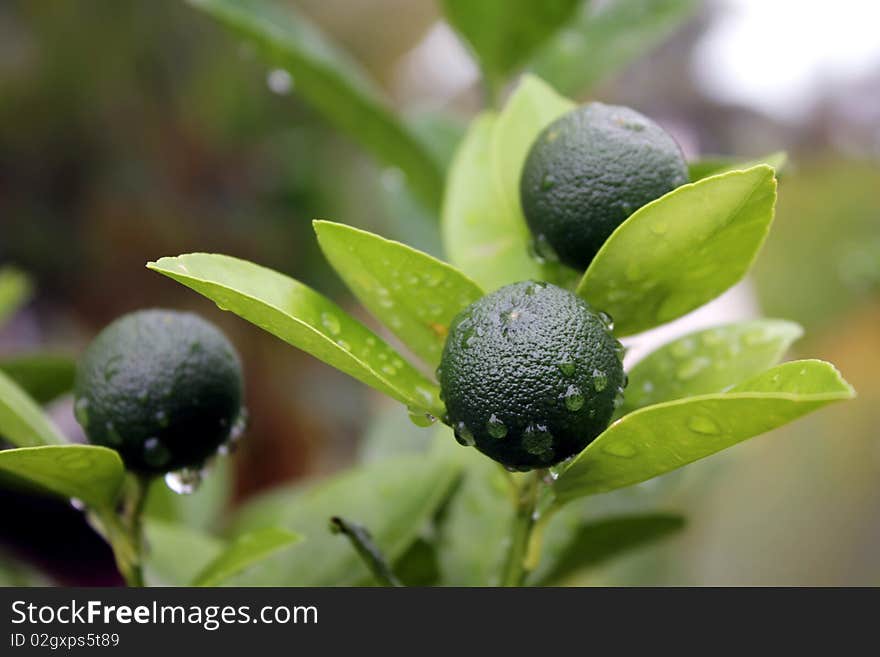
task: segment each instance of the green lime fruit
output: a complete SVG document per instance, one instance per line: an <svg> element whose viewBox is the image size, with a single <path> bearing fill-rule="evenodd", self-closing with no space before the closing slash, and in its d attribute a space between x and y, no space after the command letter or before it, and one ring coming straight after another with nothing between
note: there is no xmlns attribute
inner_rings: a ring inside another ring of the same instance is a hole
<svg viewBox="0 0 880 657"><path fill-rule="evenodd" d="M595 311L582 299L560 287L540 282L522 282L508 285L474 302L453 320L437 374L448 415L447 419L460 443L472 446L511 469L524 470L550 466L578 453L607 427L616 407L620 404L626 380L621 361L623 348L610 332L610 317Z"/></svg>
<svg viewBox="0 0 880 657"><path fill-rule="evenodd" d="M75 388L75 413L90 442L118 450L130 471L154 474L200 466L235 434L242 411L243 387L241 365L234 347L216 327L194 314L163 310L143 310L123 316L106 327L88 347L78 367Z"/></svg>
<svg viewBox="0 0 880 657"><path fill-rule="evenodd" d="M520 183L520 193L523 212L535 239L537 254L557 258L563 263L584 271L612 232L636 210L688 181L687 165L680 147L668 133L650 119L627 107L590 103L566 113L543 130L532 145L524 165Z"/></svg>

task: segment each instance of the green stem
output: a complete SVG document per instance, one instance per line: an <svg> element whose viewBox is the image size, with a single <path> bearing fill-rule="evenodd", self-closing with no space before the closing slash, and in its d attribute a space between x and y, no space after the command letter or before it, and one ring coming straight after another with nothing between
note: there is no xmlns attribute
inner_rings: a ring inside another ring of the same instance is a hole
<svg viewBox="0 0 880 657"><path fill-rule="evenodd" d="M531 563L532 559L528 559L532 540L532 535L535 525L535 514L542 477L541 471L534 471L519 491L514 518L512 526L509 546L502 572L501 585L507 587L514 587L522 585L528 572L527 561Z"/></svg>
<svg viewBox="0 0 880 657"><path fill-rule="evenodd" d="M330 521L331 532L343 534L347 537L358 554L367 566L380 586L395 587L404 586L393 572L389 564L365 527L339 517L333 517Z"/></svg>
<svg viewBox="0 0 880 657"><path fill-rule="evenodd" d="M129 587L140 587L144 585L142 565L143 533L143 514L147 491L151 478L137 475L127 481L127 487L123 494L122 507L118 514L112 509L93 510L89 515L90 521L97 531L102 534L112 548L117 567Z"/></svg>

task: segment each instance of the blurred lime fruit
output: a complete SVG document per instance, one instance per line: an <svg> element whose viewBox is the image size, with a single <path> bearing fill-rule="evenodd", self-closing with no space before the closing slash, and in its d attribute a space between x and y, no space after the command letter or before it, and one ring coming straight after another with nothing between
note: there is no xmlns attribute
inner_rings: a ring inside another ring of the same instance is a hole
<svg viewBox="0 0 880 657"><path fill-rule="evenodd" d="M578 453L606 428L621 399L626 380L621 362L622 346L610 333L610 319L567 290L542 282L519 282L500 289L470 305L453 320L437 374L450 423L460 444L471 445L510 469L523 470L549 466Z"/></svg>
<svg viewBox="0 0 880 657"><path fill-rule="evenodd" d="M117 449L129 470L145 473L162 473L187 467L198 467L231 438L242 413L243 382L240 361L232 345L216 327L193 314L162 310L144 310L125 315L107 326L89 346L78 367L75 389L75 410L77 419L92 443Z"/></svg>
<svg viewBox="0 0 880 657"><path fill-rule="evenodd" d="M520 185L521 202L527 222L535 238L537 253L584 271L601 247L615 229L637 209L688 181L687 166L680 147L668 133L650 119L627 107L590 103L566 113L542 131L532 145L524 165Z"/></svg>

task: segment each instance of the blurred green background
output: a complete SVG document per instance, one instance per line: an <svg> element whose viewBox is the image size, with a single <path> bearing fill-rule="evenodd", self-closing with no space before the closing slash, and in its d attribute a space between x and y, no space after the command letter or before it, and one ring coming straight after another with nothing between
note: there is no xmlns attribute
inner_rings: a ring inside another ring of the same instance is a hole
<svg viewBox="0 0 880 657"><path fill-rule="evenodd" d="M365 387L212 306L199 296L143 268L149 259L193 251L217 251L247 258L297 277L372 323L354 303L318 251L309 220L327 218L363 227L441 255L435 214L408 193L399 170L383 166L298 97L296 79L268 65L254 49L209 18L179 1L14 0L0 4L0 264L12 264L31 275L36 288L30 302L0 331L0 354L8 356L46 348L75 355L104 324L124 312L152 305L194 310L218 323L238 346L246 367L251 429L235 460L234 501L290 480L335 471L352 462L364 435L371 431L400 432L401 444L424 439ZM825 358L838 365L860 397L626 494L595 498L597 507L651 500L651 505L688 514L688 530L657 547L642 550L572 583L636 584L880 584L880 196L880 57L872 50L854 69L838 56L834 68L797 69L812 62L791 39L755 44L748 30L753 2L705 2L645 56L600 81L585 73L575 96L634 106L674 132L690 157L725 154L747 157L787 149L791 159L781 183L777 220L753 275L738 293L764 315L797 320L807 329L793 356ZM439 7L431 0L308 0L293 3L374 77L443 165L482 97L468 53L442 22ZM63 583L113 583L112 567L74 513L26 500L17 511L5 509L0 537L7 550L33 557ZM51 515L72 538L61 551L26 516L34 510ZM793 11L770 11L756 34L796 32L802 16ZM834 54L862 38L858 25L871 17L849 15L852 31L822 47ZM52 403L54 417L68 434L79 434L65 398ZM764 78L749 77L748 63L756 61Z"/></svg>

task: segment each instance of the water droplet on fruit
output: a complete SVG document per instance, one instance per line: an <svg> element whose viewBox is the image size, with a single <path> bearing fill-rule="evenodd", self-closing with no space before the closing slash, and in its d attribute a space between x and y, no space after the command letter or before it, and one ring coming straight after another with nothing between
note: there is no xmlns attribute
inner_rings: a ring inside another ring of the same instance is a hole
<svg viewBox="0 0 880 657"><path fill-rule="evenodd" d="M715 420L707 416L700 415L696 415L691 417L688 423L688 428L693 432L706 435L716 435L720 433L721 429Z"/></svg>
<svg viewBox="0 0 880 657"><path fill-rule="evenodd" d="M594 369L592 375L592 380L593 386L596 392L600 392L604 390L607 386L607 377L605 373L597 369Z"/></svg>
<svg viewBox="0 0 880 657"><path fill-rule="evenodd" d="M585 398L580 388L573 385L569 385L565 393L564 398L565 405L568 410L573 412L581 409L585 402Z"/></svg>
<svg viewBox="0 0 880 657"><path fill-rule="evenodd" d="M167 413L163 410L159 410L155 413L154 418L157 424L162 428L168 428L170 421Z"/></svg>
<svg viewBox="0 0 880 657"><path fill-rule="evenodd" d="M166 465L171 460L171 453L159 439L155 437L150 437L144 441L143 448L143 459L150 467L160 468Z"/></svg>
<svg viewBox="0 0 880 657"><path fill-rule="evenodd" d="M114 446L118 446L122 444L123 440L122 436L119 433L112 421L108 421L105 425L106 439L109 444Z"/></svg>
<svg viewBox="0 0 880 657"><path fill-rule="evenodd" d="M328 333L334 336L338 335L341 331L341 326L338 318L334 315L330 313L325 312L321 314L321 323Z"/></svg>
<svg viewBox="0 0 880 657"><path fill-rule="evenodd" d="M538 457L542 460L547 461L552 460L554 454L553 445L554 438L544 425L529 425L524 432L522 438L522 444L524 449L529 453Z"/></svg>
<svg viewBox="0 0 880 657"><path fill-rule="evenodd" d="M203 473L200 469L192 468L186 468L176 471L165 474L164 480L169 489L178 494L183 495L188 495L194 493L199 487L203 479Z"/></svg>
<svg viewBox="0 0 880 657"><path fill-rule="evenodd" d="M493 413L486 424L486 429L490 436L496 439L504 438L507 434L508 430L506 425Z"/></svg>
<svg viewBox="0 0 880 657"><path fill-rule="evenodd" d="M424 428L432 426L437 421L436 417L429 413L419 409L409 408L408 411L408 415L411 422L416 426Z"/></svg>
<svg viewBox="0 0 880 657"><path fill-rule="evenodd" d="M575 371L576 367L574 362L570 358L567 353L563 358L557 365L560 371L565 377L569 377L573 375Z"/></svg>
<svg viewBox="0 0 880 657"><path fill-rule="evenodd" d="M602 322L606 329L610 331L614 329L614 321L611 315L603 311L599 311L598 316Z"/></svg>
<svg viewBox="0 0 880 657"><path fill-rule="evenodd" d="M221 446L217 450L219 454L228 455L235 451L243 438L249 423L249 415L246 409L241 409L240 413L232 425L227 438Z"/></svg>
<svg viewBox="0 0 880 657"><path fill-rule="evenodd" d="M471 447L475 445L475 439L472 433L465 423L460 421L456 425L454 429L454 434L456 439L461 445Z"/></svg>
<svg viewBox="0 0 880 657"><path fill-rule="evenodd" d="M610 443L602 447L602 451L613 456L623 458L632 458L637 454L637 450L630 444L625 442L610 442Z"/></svg>
<svg viewBox="0 0 880 657"><path fill-rule="evenodd" d="M551 174L545 174L541 181L541 191L548 191L552 189L556 184L555 177Z"/></svg>
<svg viewBox="0 0 880 657"><path fill-rule="evenodd" d="M533 258L540 263L551 263L560 261L558 255L544 234L538 234L529 246L532 253Z"/></svg>

